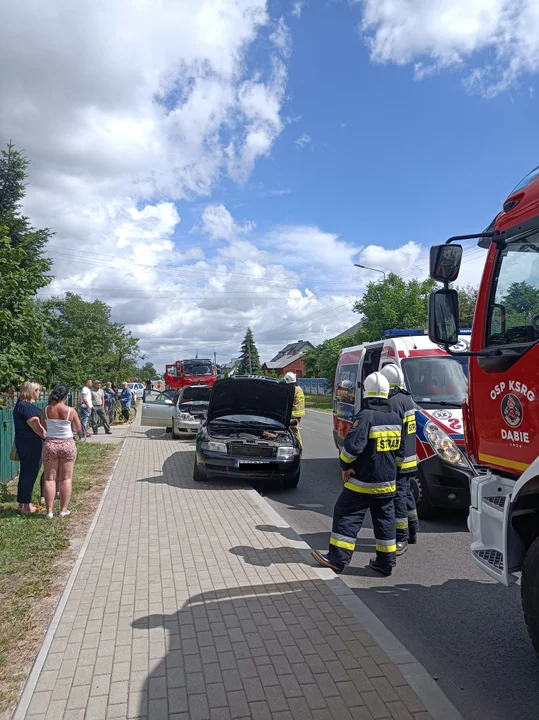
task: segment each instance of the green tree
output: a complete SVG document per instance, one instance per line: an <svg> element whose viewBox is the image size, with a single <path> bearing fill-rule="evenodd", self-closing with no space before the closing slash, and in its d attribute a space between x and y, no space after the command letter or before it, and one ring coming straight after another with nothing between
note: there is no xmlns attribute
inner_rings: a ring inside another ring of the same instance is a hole
<svg viewBox="0 0 539 720"><path fill-rule="evenodd" d="M241 348L241 353L236 374L241 375L255 375L261 373L261 367L258 350L256 346L251 328L248 327Z"/></svg>
<svg viewBox="0 0 539 720"><path fill-rule="evenodd" d="M406 329L427 328L427 316L428 296L436 285L435 281L429 279L422 281L414 280L406 281L392 272L383 282L370 282L363 297L354 304L354 311L363 315L362 325L360 331L362 342L376 341L383 338L385 329L393 328Z"/></svg>
<svg viewBox="0 0 539 720"><path fill-rule="evenodd" d="M522 324L528 324L531 317L539 313L539 290L525 281L512 283L502 303L505 307L506 312L508 316L514 318L515 316L522 319ZM517 322L507 322L512 325L518 324Z"/></svg>
<svg viewBox="0 0 539 720"><path fill-rule="evenodd" d="M158 374L155 368L151 362L146 362L143 366L139 367L137 371L138 376L144 381L149 378L151 379L156 378Z"/></svg>
<svg viewBox="0 0 539 720"><path fill-rule="evenodd" d="M78 295L68 292L64 298L54 298L43 303L44 309L48 316L47 329L47 340L53 359L50 370L50 382L61 381L73 387L81 386L88 377L105 381L111 380L117 383L136 374L136 362L139 356L138 339L131 337L122 324L110 322L111 308L99 299L92 302L85 301Z"/></svg>
<svg viewBox="0 0 539 720"><path fill-rule="evenodd" d="M45 347L44 320L39 304L35 300L37 291L49 284L51 263L42 253L51 233L48 229L36 229L31 226L29 219L21 214L20 204L25 195L28 161L10 142L0 154L0 390L7 390L30 378L44 382L50 358Z"/></svg>
<svg viewBox="0 0 539 720"><path fill-rule="evenodd" d="M472 327L475 308L477 301L478 289L471 286L470 284L464 287L455 287L459 295L459 324L461 328L468 328Z"/></svg>

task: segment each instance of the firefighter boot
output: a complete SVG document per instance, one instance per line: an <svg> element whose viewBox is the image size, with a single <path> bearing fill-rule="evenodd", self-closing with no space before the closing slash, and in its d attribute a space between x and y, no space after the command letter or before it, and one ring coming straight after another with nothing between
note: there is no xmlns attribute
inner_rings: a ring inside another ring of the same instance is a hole
<svg viewBox="0 0 539 720"><path fill-rule="evenodd" d="M387 577L392 574L392 567L385 564L381 565L376 557L370 559L369 563L369 567L373 570L382 574Z"/></svg>
<svg viewBox="0 0 539 720"><path fill-rule="evenodd" d="M312 556L319 564L332 570L337 574L341 574L346 566L332 562L327 556L314 550L311 553Z"/></svg>
<svg viewBox="0 0 539 720"><path fill-rule="evenodd" d="M409 530L408 544L413 545L417 543L417 532L412 532L413 531ZM398 553L398 548L397 550L397 555Z"/></svg>
<svg viewBox="0 0 539 720"><path fill-rule="evenodd" d="M406 540L401 541L397 540L396 545L396 555L399 556L404 554L408 548L408 545L410 541L410 538L408 541Z"/></svg>

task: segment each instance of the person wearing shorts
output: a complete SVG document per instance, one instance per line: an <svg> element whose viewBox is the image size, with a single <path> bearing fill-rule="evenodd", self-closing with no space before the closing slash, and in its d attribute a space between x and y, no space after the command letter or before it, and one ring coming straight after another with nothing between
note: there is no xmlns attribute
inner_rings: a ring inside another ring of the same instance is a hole
<svg viewBox="0 0 539 720"><path fill-rule="evenodd" d="M49 396L48 406L42 411L41 421L47 432L43 450L43 459L45 476L44 493L48 519L52 519L57 480L59 480L60 496L60 517L65 517L69 515L68 505L71 496L73 471L77 453L73 434L81 431L81 425L77 413L71 408L66 405L69 391L66 385L56 385Z"/></svg>

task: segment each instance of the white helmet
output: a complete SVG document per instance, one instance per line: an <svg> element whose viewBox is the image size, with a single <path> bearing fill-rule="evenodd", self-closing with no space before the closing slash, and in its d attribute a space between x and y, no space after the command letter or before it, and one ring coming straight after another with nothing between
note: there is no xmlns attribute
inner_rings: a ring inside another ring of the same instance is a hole
<svg viewBox="0 0 539 720"><path fill-rule="evenodd" d="M367 376L364 382L364 395L368 398L388 398L389 392L389 383L388 381L381 372L374 372Z"/></svg>
<svg viewBox="0 0 539 720"><path fill-rule="evenodd" d="M390 388L399 387L404 387L404 377L403 373L401 369L397 364L392 363L384 366L381 371L380 371L389 382Z"/></svg>
<svg viewBox="0 0 539 720"><path fill-rule="evenodd" d="M287 383L296 383L297 379L296 374L292 372L287 372L284 377L284 381Z"/></svg>

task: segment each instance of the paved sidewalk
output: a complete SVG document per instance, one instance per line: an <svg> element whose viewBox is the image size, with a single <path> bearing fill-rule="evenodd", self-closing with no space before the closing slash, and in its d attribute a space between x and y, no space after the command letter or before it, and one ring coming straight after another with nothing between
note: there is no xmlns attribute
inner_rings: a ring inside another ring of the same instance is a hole
<svg viewBox="0 0 539 720"><path fill-rule="evenodd" d="M164 438L162 430L131 428L41 670L38 662L14 718L65 720L104 720L108 718L139 718L181 720L271 719L280 720L369 720L383 718L426 720L431 717L401 673L322 578L293 545L286 529L275 527L263 501L248 487L192 482L193 444ZM32 679L38 680L32 693Z"/></svg>

